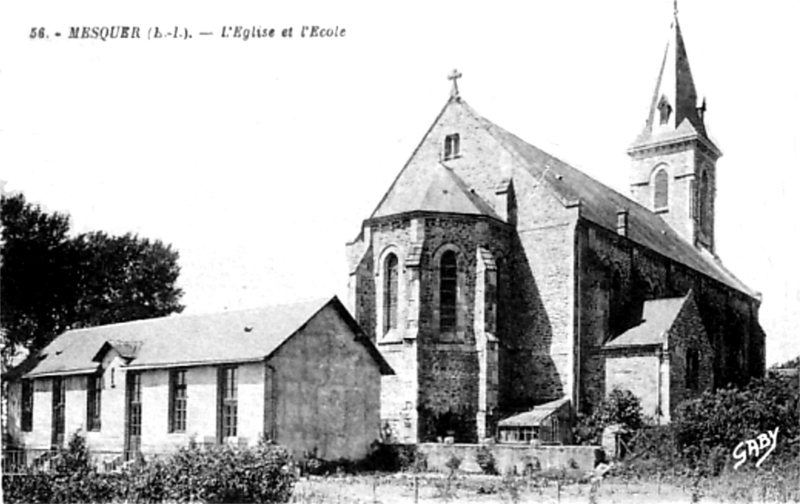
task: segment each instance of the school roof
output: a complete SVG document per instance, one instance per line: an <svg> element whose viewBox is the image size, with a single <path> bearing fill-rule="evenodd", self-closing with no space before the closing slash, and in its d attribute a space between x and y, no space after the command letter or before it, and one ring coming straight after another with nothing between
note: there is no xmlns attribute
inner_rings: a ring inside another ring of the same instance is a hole
<svg viewBox="0 0 800 504"><path fill-rule="evenodd" d="M356 341L365 347L380 367L382 374L394 374L391 368L368 338L364 334L337 297L321 299L249 310L197 315L178 315L67 331L58 337L39 353L39 362L24 375L30 378L57 375L88 374L98 370L104 350L113 349L129 362L128 369L144 369L263 361L308 323L314 316L327 307L332 307L352 330Z"/></svg>

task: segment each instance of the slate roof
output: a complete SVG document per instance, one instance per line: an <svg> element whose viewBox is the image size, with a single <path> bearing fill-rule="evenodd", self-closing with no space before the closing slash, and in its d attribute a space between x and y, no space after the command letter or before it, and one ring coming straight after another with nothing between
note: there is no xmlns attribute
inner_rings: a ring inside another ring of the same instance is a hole
<svg viewBox="0 0 800 504"><path fill-rule="evenodd" d="M661 345L667 342L667 336L668 332L676 320L689 296L682 297L658 299L645 301L643 309L642 322L638 325L630 329L604 345L606 349L626 347L654 345Z"/></svg>
<svg viewBox="0 0 800 504"><path fill-rule="evenodd" d="M679 235L667 222L650 210L557 158L537 148L479 115L465 104L463 105L474 115L494 137L515 153L528 171L538 180L543 179L565 204L580 202L580 217L616 233L617 211L627 209L629 213L627 238L641 245L750 296L756 298L759 294L749 288L721 265L719 259L709 252L695 247Z"/></svg>
<svg viewBox="0 0 800 504"><path fill-rule="evenodd" d="M706 135L703 119L697 113L698 99L684 40L676 14L670 26L670 32L650 105L647 121L642 131L634 142L634 147L647 143L657 143L665 139L655 138L660 128L655 127L657 122L658 104L662 98L666 100L672 110L668 135L677 136L681 133L685 134L692 133Z"/></svg>
<svg viewBox="0 0 800 504"><path fill-rule="evenodd" d="M413 211L439 212L472 215L484 215L499 219L492 207L472 191L463 180L448 167L441 163L433 163L432 167L424 172L424 179L418 180L414 187L407 190L400 186L394 188L373 214L373 218Z"/></svg>
<svg viewBox="0 0 800 504"><path fill-rule="evenodd" d="M383 374L392 374L392 370L374 346L364 335L336 296L331 299L321 299L249 310L197 315L182 315L128 322L83 329L70 330L58 337L39 353L40 362L24 376L29 377L62 374L86 374L97 370L100 363L94 360L100 350L109 346L122 349L130 357L135 356L128 369L179 366L206 365L220 363L258 361L265 359L307 323L310 319L327 306L333 306L355 332L357 341L364 345L379 365Z"/></svg>
<svg viewBox="0 0 800 504"><path fill-rule="evenodd" d="M497 426L504 427L519 427L538 426L545 420L564 406L570 402L569 398L565 397L551 402L536 406L530 411L521 413L507 418L499 422Z"/></svg>
<svg viewBox="0 0 800 504"><path fill-rule="evenodd" d="M628 239L640 245L749 296L760 300L760 294L748 287L722 265L718 257L704 249L696 247L681 236L661 217L638 203L555 157L528 143L478 114L461 97L451 97L434 122L373 213L372 218L417 211L443 212L489 216L502 221L490 205L453 170L439 162L431 162L431 169L424 170L422 176L412 184L398 184L423 144L448 107L460 107L490 134L537 180L543 180L547 186L564 205L580 205L580 217L616 233L617 213L621 210L628 210ZM689 120L684 120L676 130L666 133L663 140L677 136L696 136L698 132ZM505 190L512 181L499 170L489 175L496 178L496 190Z"/></svg>

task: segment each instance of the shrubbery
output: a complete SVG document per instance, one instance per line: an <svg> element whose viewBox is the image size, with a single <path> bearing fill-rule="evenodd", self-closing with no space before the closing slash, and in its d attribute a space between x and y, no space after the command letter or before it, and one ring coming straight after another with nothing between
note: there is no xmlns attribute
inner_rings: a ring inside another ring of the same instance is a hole
<svg viewBox="0 0 800 504"><path fill-rule="evenodd" d="M615 388L604 401L597 406L589 416L579 414L577 424L573 431L574 438L577 444L600 444L603 431L607 426L620 423L632 431L640 429L644 424L641 405L639 400L632 392Z"/></svg>
<svg viewBox="0 0 800 504"><path fill-rule="evenodd" d="M682 456L689 461L707 456L716 450L731 453L737 444L778 427L778 446L772 457L788 456L793 457L798 455L797 439L800 434L800 421L798 417L798 394L787 376L770 376L766 378L754 381L742 389L734 388L720 389L713 393L707 392L695 399L684 402L679 407L673 421L676 439L676 448Z"/></svg>
<svg viewBox="0 0 800 504"><path fill-rule="evenodd" d="M700 396L680 404L669 425L648 427L638 431L630 442L636 469L638 473L664 471L709 475L719 475L732 461L732 453L737 444L778 428L778 441L776 450L770 455L770 459L779 464L796 458L800 453L800 419L798 415L798 394L789 377L771 376L763 379L755 380L745 387L720 389L714 392L706 392Z"/></svg>
<svg viewBox="0 0 800 504"><path fill-rule="evenodd" d="M491 447L487 445L481 445L478 449L476 455L476 461L484 474L493 475L498 474L495 457L493 455Z"/></svg>
<svg viewBox="0 0 800 504"><path fill-rule="evenodd" d="M52 470L45 473L32 469L22 475L3 475L3 489L6 502L112 502L116 501L137 502L189 502L193 501L212 502L288 502L297 478L287 452L280 447L262 442L254 448L242 449L230 447L198 448L194 446L182 449L168 458L158 458L136 464L119 472L99 473L92 465L82 437L76 435L70 442L69 449L54 458Z"/></svg>
<svg viewBox="0 0 800 504"><path fill-rule="evenodd" d="M375 471L386 472L394 472L411 470L420 471L426 469L426 460L425 455L418 450L416 445L387 444L375 442L369 455L363 460L355 464L352 469L352 472L371 472Z"/></svg>

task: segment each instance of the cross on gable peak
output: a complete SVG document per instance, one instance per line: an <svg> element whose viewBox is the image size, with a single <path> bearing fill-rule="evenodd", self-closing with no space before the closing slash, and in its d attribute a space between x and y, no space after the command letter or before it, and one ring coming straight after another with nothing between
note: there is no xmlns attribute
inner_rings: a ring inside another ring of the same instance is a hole
<svg viewBox="0 0 800 504"><path fill-rule="evenodd" d="M452 81L451 97L458 97L459 95L457 80L462 77L462 73L457 70L458 69L453 69L451 73L447 78Z"/></svg>

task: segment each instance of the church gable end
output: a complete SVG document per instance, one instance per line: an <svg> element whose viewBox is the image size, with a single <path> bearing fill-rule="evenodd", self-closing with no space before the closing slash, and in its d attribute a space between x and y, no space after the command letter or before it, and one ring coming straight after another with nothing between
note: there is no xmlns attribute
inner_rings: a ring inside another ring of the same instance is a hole
<svg viewBox="0 0 800 504"><path fill-rule="evenodd" d="M398 374L383 378L381 412L388 438L406 443L452 437L457 441L474 441L488 434L502 418L566 397L574 410L587 413L607 395L611 380L655 390L660 399L647 407L667 419L674 404L698 391L730 382L739 383L763 373L763 332L757 322L760 297L724 268L714 253L714 206L717 160L722 154L704 127L705 101L699 103L676 14L645 127L627 152L632 157L631 199L478 115L460 96L454 71L450 98L348 250L350 261L350 303L356 317ZM671 317L658 331L651 319L666 305ZM653 341L641 343L638 332L650 330ZM616 344L621 353L609 361L605 353ZM637 345L622 345L632 337Z"/></svg>

